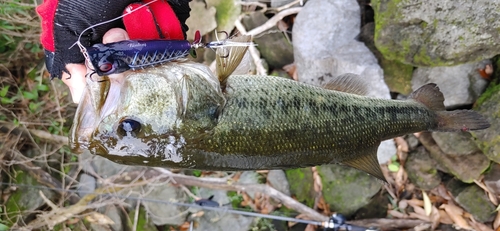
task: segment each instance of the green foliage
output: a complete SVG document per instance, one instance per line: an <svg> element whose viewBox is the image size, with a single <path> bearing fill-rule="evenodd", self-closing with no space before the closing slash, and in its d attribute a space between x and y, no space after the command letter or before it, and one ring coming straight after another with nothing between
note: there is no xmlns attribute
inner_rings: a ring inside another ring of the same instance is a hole
<svg viewBox="0 0 500 231"><path fill-rule="evenodd" d="M229 198L231 204L233 208L237 208L241 207L240 205L243 200L243 199L242 195L236 192L232 191L228 191L227 194L227 195Z"/></svg>

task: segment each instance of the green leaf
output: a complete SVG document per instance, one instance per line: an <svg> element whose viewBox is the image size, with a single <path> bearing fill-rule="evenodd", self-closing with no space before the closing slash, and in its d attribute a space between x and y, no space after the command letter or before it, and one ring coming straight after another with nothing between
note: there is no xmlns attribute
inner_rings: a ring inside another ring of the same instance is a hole
<svg viewBox="0 0 500 231"><path fill-rule="evenodd" d="M48 85L43 84L39 84L38 86L37 84L37 90L42 91L48 91L49 89Z"/></svg>
<svg viewBox="0 0 500 231"><path fill-rule="evenodd" d="M3 104L13 104L14 100L13 98L7 98L3 97L0 99L0 103Z"/></svg>
<svg viewBox="0 0 500 231"><path fill-rule="evenodd" d="M10 87L9 85L5 86L0 90L0 97L5 97L7 94Z"/></svg>
<svg viewBox="0 0 500 231"><path fill-rule="evenodd" d="M38 92L35 90L31 92L25 91L22 93L24 98L32 100L34 100L38 99Z"/></svg>
<svg viewBox="0 0 500 231"><path fill-rule="evenodd" d="M37 110L40 106L42 104L38 103L30 102L29 104L29 108L31 112L33 112L37 111Z"/></svg>
<svg viewBox="0 0 500 231"><path fill-rule="evenodd" d="M11 229L7 226L1 223L0 224L0 231L6 231Z"/></svg>
<svg viewBox="0 0 500 231"><path fill-rule="evenodd" d="M388 169L392 172L397 172L399 169L399 164L397 163L392 163L388 165Z"/></svg>

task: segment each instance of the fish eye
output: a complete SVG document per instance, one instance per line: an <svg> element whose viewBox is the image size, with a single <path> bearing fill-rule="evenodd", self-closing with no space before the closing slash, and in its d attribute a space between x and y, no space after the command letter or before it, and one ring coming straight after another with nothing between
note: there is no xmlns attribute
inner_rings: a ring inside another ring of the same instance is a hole
<svg viewBox="0 0 500 231"><path fill-rule="evenodd" d="M126 136L130 134L130 135L135 136L140 132L141 128L141 123L136 120L132 119L124 119L120 121L120 122L117 129L117 133L123 136Z"/></svg>
<svg viewBox="0 0 500 231"><path fill-rule="evenodd" d="M108 72L112 70L113 66L111 63L104 63L99 66L99 70L102 72Z"/></svg>

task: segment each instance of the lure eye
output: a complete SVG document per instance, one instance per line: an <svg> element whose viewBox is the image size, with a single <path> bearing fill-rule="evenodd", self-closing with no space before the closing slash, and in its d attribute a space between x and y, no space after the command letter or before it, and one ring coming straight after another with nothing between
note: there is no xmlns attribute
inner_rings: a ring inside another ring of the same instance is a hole
<svg viewBox="0 0 500 231"><path fill-rule="evenodd" d="M197 58L197 54L195 50L193 49L192 48L189 52L189 53L193 58Z"/></svg>
<svg viewBox="0 0 500 231"><path fill-rule="evenodd" d="M120 121L120 122L117 129L117 133L123 136L126 136L130 134L130 135L135 136L140 132L141 128L141 123L135 120L131 119L124 119Z"/></svg>
<svg viewBox="0 0 500 231"><path fill-rule="evenodd" d="M111 70L112 70L113 66L111 63L105 63L99 66L99 70L102 72L107 72Z"/></svg>

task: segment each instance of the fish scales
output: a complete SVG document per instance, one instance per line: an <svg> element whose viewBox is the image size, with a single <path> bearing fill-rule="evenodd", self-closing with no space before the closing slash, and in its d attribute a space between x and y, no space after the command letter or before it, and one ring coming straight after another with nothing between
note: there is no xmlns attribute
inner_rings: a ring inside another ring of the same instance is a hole
<svg viewBox="0 0 500 231"><path fill-rule="evenodd" d="M261 165L263 169L291 166L312 165L303 161L306 158L317 157L316 164L325 163L335 163L354 158L363 151L378 146L380 141L397 136L436 127L434 113L420 104L412 101L395 101L364 97L346 93L328 90L274 77L262 76L231 76L227 81L227 86L225 95L227 102L219 118L218 124L209 138L202 144L204 151L224 156L235 155L255 156L259 158L266 157L269 166ZM251 163L246 166L244 161L240 163L230 163L244 169L256 168Z"/></svg>
<svg viewBox="0 0 500 231"><path fill-rule="evenodd" d="M420 131L463 131L484 129L490 126L487 120L476 112L468 110L445 111L443 103L444 97L435 84L427 84L417 90L405 101L373 98L325 89L278 77L243 75L224 76L221 87L218 78L204 65L187 62L179 63L172 62L162 66L128 74L122 81L111 81L111 86L94 89L109 89L109 93L94 96L87 91L75 117L70 139L72 150L80 153L83 148L114 161L125 164L222 171L293 168L333 163L341 163L364 171L380 179L384 180L377 158L377 148L382 140Z"/></svg>

